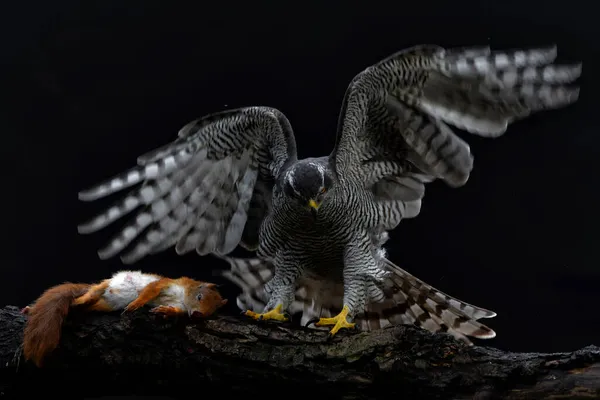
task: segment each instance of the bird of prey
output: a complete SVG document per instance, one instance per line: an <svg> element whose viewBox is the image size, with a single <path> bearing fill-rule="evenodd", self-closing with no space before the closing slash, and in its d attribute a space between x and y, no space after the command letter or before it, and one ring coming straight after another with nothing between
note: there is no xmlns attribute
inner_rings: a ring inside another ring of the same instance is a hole
<svg viewBox="0 0 600 400"><path fill-rule="evenodd" d="M95 232L136 209L132 220L98 253L102 260L120 254L125 264L173 247L179 255L192 251L226 257L239 245L256 253L256 258L248 260L229 259L232 268L225 274L244 289L237 302L252 319L286 321L290 311L303 311L302 321L332 328L329 335L357 324L368 329L402 323L415 324L433 332L445 331L470 344L468 337L494 338L495 332L477 320L496 316L492 311L467 304L433 288L387 260L383 245L389 232L404 219L418 216L426 183L439 179L454 188L466 184L474 163L468 144L453 132L451 125L475 135L491 138L504 134L509 124L538 111L564 107L578 100L579 88L572 83L581 75L581 64L555 64L556 47L494 51L487 47L444 48L436 45L420 45L397 52L362 71L352 79L343 98L334 149L328 156L298 160L292 125L280 110L262 105L216 112L186 124L172 142L137 158L137 166L78 194L81 200L90 201L138 185L99 216L78 227L81 234Z"/></svg>

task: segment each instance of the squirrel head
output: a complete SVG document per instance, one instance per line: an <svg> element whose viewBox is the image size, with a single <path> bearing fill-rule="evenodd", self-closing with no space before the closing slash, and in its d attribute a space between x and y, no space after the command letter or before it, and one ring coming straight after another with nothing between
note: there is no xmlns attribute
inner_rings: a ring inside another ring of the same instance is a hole
<svg viewBox="0 0 600 400"><path fill-rule="evenodd" d="M189 315L193 317L207 317L213 314L221 307L227 303L227 299L223 299L217 289L217 285L213 283L202 283L186 293L185 305Z"/></svg>

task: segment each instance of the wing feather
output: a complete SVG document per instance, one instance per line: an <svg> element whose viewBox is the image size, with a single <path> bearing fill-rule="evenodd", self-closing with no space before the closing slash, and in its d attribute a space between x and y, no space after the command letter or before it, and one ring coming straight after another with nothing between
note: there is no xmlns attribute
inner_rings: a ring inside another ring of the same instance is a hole
<svg viewBox="0 0 600 400"><path fill-rule="evenodd" d="M252 244L257 240L260 225L271 200L273 184L281 172L297 158L294 135L288 120L279 110L266 107L249 107L212 114L186 124L180 131L176 140L137 158L139 165L78 194L82 201L93 201L131 187L140 184L112 206L78 228L82 235L95 232L142 207L124 227L98 253L103 260L120 253L123 263L133 263L148 255L163 251L174 246L179 255L195 249L201 255L212 253L227 254L246 239ZM246 227L249 214L252 218L251 227ZM255 206L259 211L249 210Z"/></svg>
<svg viewBox="0 0 600 400"><path fill-rule="evenodd" d="M348 86L339 117L336 144L331 155L337 174L346 179L352 179L371 187L376 198L387 203L413 201L424 196L424 186L412 184L407 187L405 178L424 177L421 184L440 178L453 188L466 184L473 166L473 158L468 144L453 132L450 125L484 137L496 137L504 134L509 124L539 111L564 107L577 101L580 89L572 83L581 75L581 64L567 65L553 64L557 56L556 47L494 51L487 47L472 47L448 49L433 45L420 45L396 53L359 73Z"/></svg>

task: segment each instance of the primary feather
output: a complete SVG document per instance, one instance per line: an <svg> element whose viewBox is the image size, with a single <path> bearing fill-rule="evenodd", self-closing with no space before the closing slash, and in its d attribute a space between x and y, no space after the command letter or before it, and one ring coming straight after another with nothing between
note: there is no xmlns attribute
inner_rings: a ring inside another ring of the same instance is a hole
<svg viewBox="0 0 600 400"><path fill-rule="evenodd" d="M181 129L178 140L138 158L138 166L79 194L80 199L86 201L95 200L139 183L142 184L100 215L79 226L79 233L89 233L99 230L143 205L143 207L98 254L104 260L124 251L121 257L124 263L131 264L145 256L174 246L179 255L194 250L203 255L213 252L226 254L238 245L243 238L244 228L248 220L249 207L256 183L262 181L270 182L285 163L296 158L295 142L286 119L279 111L266 107L254 107L218 113L193 121ZM271 201L268 196L261 195L256 201L263 202ZM254 213L251 218L261 220L265 216ZM281 152L274 157L270 154L273 149Z"/></svg>
<svg viewBox="0 0 600 400"><path fill-rule="evenodd" d="M288 120L279 110L267 107L252 107L220 112L191 122L181 129L176 140L138 158L138 166L79 194L81 200L90 201L138 185L112 207L79 228L82 234L96 231L139 208L133 218L98 254L105 259L120 253L123 261L129 263L174 246L179 255L194 250L203 255L212 253L225 258L231 267L223 274L243 290L237 301L240 308L266 312L279 304L291 312L301 313L303 324L314 317L330 317L344 306L365 330L401 323L416 324L433 332L445 331L470 344L469 337L490 338L496 334L477 320L496 316L493 312L466 303L438 291L389 261L383 249L388 231L395 228L403 218L413 218L419 215L427 183L440 179L455 188L466 184L474 164L469 145L454 133L452 126L483 137L497 137L506 132L508 125L535 112L563 107L577 101L580 89L572 83L581 75L581 65L555 65L556 47L494 51L487 47L448 49L432 45L423 45L400 51L362 71L350 82L342 103L335 146L330 156L297 160L294 136ZM238 244L256 252L256 259L242 260L226 257Z"/></svg>

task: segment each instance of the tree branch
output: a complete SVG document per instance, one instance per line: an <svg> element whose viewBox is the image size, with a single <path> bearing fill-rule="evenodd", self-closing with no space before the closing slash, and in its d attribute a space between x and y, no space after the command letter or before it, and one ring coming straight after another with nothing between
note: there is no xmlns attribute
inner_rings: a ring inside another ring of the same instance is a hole
<svg viewBox="0 0 600 400"><path fill-rule="evenodd" d="M325 332L268 323L257 324L242 317L222 317L193 324L185 321L169 321L150 314L144 309L130 315L108 314L71 315L65 326L60 346L47 360L44 368L38 369L20 360L19 367L13 358L20 345L26 319L16 307L8 306L0 310L0 393L17 398L43 393L46 398L57 393L63 398L80 398L116 394L145 394L189 397L190 392L200 396L210 387L217 390L266 397L288 395L297 389L310 396L364 399L398 395L403 398L452 399L583 399L600 397L600 347L590 346L572 353L511 353L485 347L468 347L444 334L434 335L413 326L401 326L368 333L341 333L328 343Z"/></svg>

